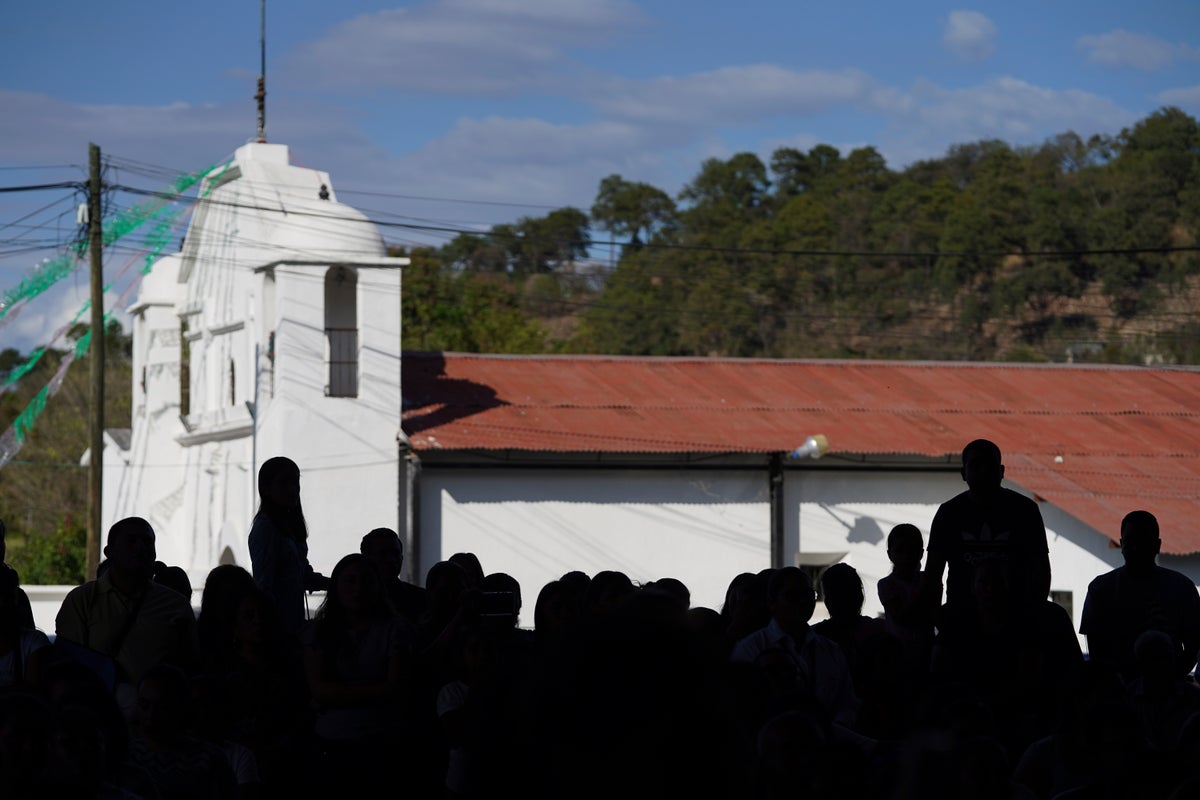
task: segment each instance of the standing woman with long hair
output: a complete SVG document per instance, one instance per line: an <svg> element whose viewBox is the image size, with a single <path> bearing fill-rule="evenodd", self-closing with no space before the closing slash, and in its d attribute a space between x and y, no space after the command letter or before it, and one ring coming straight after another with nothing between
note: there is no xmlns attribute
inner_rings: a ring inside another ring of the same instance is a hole
<svg viewBox="0 0 1200 800"><path fill-rule="evenodd" d="M300 499L299 468L292 460L278 455L264 462L258 473L258 486L261 502L249 535L249 548L254 579L275 604L285 628L293 635L298 633L307 616L304 597L305 591L324 589L328 586L328 578L314 571L308 560L307 529Z"/></svg>

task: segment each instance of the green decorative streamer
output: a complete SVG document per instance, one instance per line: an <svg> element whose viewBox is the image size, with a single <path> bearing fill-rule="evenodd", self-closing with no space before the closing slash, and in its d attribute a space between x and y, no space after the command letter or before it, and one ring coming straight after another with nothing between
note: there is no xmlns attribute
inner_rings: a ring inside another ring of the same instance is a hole
<svg viewBox="0 0 1200 800"><path fill-rule="evenodd" d="M18 444L24 444L33 427L35 419L44 411L49 390L48 384L40 390L21 413L14 420L13 427L15 438Z"/></svg>
<svg viewBox="0 0 1200 800"><path fill-rule="evenodd" d="M165 214L145 236L143 244L148 250L139 273L143 276L149 274L162 252L174 238L174 231L179 223L179 219L184 212L183 208L173 208Z"/></svg>
<svg viewBox="0 0 1200 800"><path fill-rule="evenodd" d="M4 383L0 388L0 395L10 390L18 381L22 377L35 367L46 353L47 349L72 327L76 324L81 317L90 309L90 298L84 302L80 310L64 325L59 328L52 336L48 345L38 348L32 352L25 362L12 369ZM105 291L110 287L104 286Z"/></svg>
<svg viewBox="0 0 1200 800"><path fill-rule="evenodd" d="M9 373L4 385L5 390L13 385L22 377L34 368L46 351L46 347L39 347L32 352L25 362L13 368Z"/></svg>
<svg viewBox="0 0 1200 800"><path fill-rule="evenodd" d="M49 260L38 267L28 275L14 288L5 292L0 302L0 320L5 316L17 301L35 297L72 272L76 265L77 259L74 253L65 253Z"/></svg>
<svg viewBox="0 0 1200 800"><path fill-rule="evenodd" d="M140 271L141 276L148 274L161 253L173 238L172 233L185 209L175 207L167 208L169 199L139 204L121 215L104 232L103 239L106 246L150 219L156 219L156 224L146 235L142 243L149 249ZM71 363L85 354L91 342L91 329L76 341L73 351L67 354L49 383L40 390L4 433L0 435L0 468L9 463L25 442L32 431L36 420L45 409L48 398L56 394ZM69 272L77 260L72 254L66 254L48 263L34 276L22 281L16 289L6 294L0 312L0 320L15 300L28 299L39 294ZM6 391L33 368L44 355L47 347L37 348L26 362L11 371L0 393ZM203 172L179 177L171 186L171 193L177 196L217 168L211 167ZM227 162L199 196L206 197L233 163ZM56 333L54 340L72 326L91 307L88 300L70 322ZM111 310L104 315L105 326L112 315ZM85 245L81 243L74 246L78 254Z"/></svg>
<svg viewBox="0 0 1200 800"><path fill-rule="evenodd" d="M17 301L31 299L43 293L60 280L73 272L79 261L87 252L88 244L85 239L72 245L71 250L47 261L28 275L14 288L5 292L0 301L0 320L4 317ZM155 219L168 205L215 169L215 165L200 172L179 176L162 196L137 204L121 213L112 221L104 225L102 233L103 246L107 246L133 231L150 219ZM222 175L232 162L228 162L221 168Z"/></svg>
<svg viewBox="0 0 1200 800"><path fill-rule="evenodd" d="M145 275L149 273L160 254L171 241L171 231L178 223L184 209L168 205L166 198L155 202L139 204L121 215L104 233L105 245L119 238L149 219L156 219L157 223L143 240L149 250L139 274ZM0 321L18 300L28 300L43 292L74 269L79 259L71 254L65 254L52 260L5 295L0 311ZM43 346L32 352L25 362L13 368L0 388L0 394L5 393L38 364L47 350ZM217 167L211 167L202 172L181 176L171 184L170 191L176 195L188 190L198 181ZM90 301L86 301L82 309L51 338L55 341L90 308ZM206 196L230 167L233 162L225 162L216 177L201 193L201 197ZM76 250L86 247L86 243L76 243Z"/></svg>
<svg viewBox="0 0 1200 800"><path fill-rule="evenodd" d="M23 445L32 431L36 420L44 412L48 398L56 394L63 382L67 369L73 361L84 356L89 348L91 339L91 331L87 330L76 342L73 349L64 358L54 376L31 400L15 419L10 428L0 438L0 466L1 467L10 460ZM105 314L105 322L109 319L112 314Z"/></svg>

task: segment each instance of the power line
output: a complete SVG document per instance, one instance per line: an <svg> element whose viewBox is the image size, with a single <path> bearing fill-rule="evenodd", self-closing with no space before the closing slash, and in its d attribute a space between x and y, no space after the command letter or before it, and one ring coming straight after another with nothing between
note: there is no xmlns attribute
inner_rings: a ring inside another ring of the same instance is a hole
<svg viewBox="0 0 1200 800"><path fill-rule="evenodd" d="M19 186L0 187L0 193L10 193L34 191L42 191L56 189L70 188L78 191L84 189L83 183L77 182L62 182L46 184L25 185Z"/></svg>
<svg viewBox="0 0 1200 800"><path fill-rule="evenodd" d="M0 171L23 171L61 169L67 169L71 168L82 169L82 165L76 164L63 164L59 165L39 165L17 166L0 166Z"/></svg>
<svg viewBox="0 0 1200 800"><path fill-rule="evenodd" d="M1053 258L1109 255L1166 254L1180 252L1200 252L1200 245L1161 246L1145 247L1045 250L1031 252L1016 250L990 251L949 250L939 251L911 251L746 248L670 243L647 243L642 245L642 249L673 250L738 255L874 258L913 258L974 257L998 258L1011 257L1036 258ZM345 221L345 216L207 198L202 202L212 205L248 210L272 212L304 217ZM372 219L368 217L367 221L378 226L420 231L475 235L485 238L494 234L446 226L428 225ZM114 184L113 189L139 195L175 199L179 195ZM591 239L590 245L627 246L624 242Z"/></svg>
<svg viewBox="0 0 1200 800"><path fill-rule="evenodd" d="M399 199L487 206L525 208L548 210L556 210L563 207L558 205L523 203L499 201L472 200L457 198L451 198L431 196L424 196L356 190L338 189L339 194L366 196L394 199Z"/></svg>

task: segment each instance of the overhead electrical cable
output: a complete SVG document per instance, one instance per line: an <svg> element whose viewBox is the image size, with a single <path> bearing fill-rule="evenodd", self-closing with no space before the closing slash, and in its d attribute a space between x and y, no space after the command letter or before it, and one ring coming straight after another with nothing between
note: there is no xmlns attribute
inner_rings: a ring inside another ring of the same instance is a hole
<svg viewBox="0 0 1200 800"><path fill-rule="evenodd" d="M163 213L168 204L177 200L205 176L215 170L215 166L201 172L178 176L167 192L157 193L152 201L136 205L104 225L102 235L103 245L107 246ZM87 250L87 240L79 240L67 252L59 255L36 268L17 285L0 296L0 321L6 316L10 307L19 300L28 300L41 294L74 270ZM77 186L77 184L63 184L59 186Z"/></svg>

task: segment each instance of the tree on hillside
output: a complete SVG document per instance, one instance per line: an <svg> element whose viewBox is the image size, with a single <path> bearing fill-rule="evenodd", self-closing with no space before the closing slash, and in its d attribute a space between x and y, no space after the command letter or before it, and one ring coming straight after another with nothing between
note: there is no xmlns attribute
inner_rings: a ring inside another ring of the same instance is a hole
<svg viewBox="0 0 1200 800"><path fill-rule="evenodd" d="M90 403L89 354L85 354L70 366L61 387L39 415L18 457L0 469L0 516L8 525L10 554L16 560L24 543L38 537L53 536L62 531L76 532L80 521L87 519L86 469L80 466L80 459L89 446L88 424ZM105 425L110 428L129 427L131 411L131 339L113 319L105 329ZM9 427L16 416L48 382L60 364L66 351L49 350L38 365L21 379L16 387L0 398L0 431ZM77 337L85 331L87 326L76 326L67 335ZM38 541L31 545L35 549L44 545L51 550L59 546ZM22 574L23 580L46 580L50 578Z"/></svg>
<svg viewBox="0 0 1200 800"><path fill-rule="evenodd" d="M506 282L526 320L539 320L556 338L543 346L599 352L798 356L1041 358L1082 337L1093 344L1109 326L1153 310L1200 270L1196 252L1178 251L1200 239L1200 173L1195 119L1168 107L1113 136L1061 133L1029 148L988 140L953 145L942 158L926 159L893 173L874 147L858 147L844 156L833 146L776 149L767 168L753 152L706 160L673 202L662 190L612 174L601 181L589 220L627 242L605 284L592 279L563 282L588 239L582 212L559 212L495 227L488 234L463 234L440 252L459 271L489 272ZM1118 341L1104 353L1127 360L1149 347L1168 357L1189 358L1194 349ZM1101 292L1118 316L1081 300ZM1156 330L1184 329L1172 320Z"/></svg>
<svg viewBox="0 0 1200 800"><path fill-rule="evenodd" d="M662 356L679 354L679 313L681 289L680 282L665 265L669 259L657 257L652 251L644 249L626 254L606 282L602 295L585 307L580 325L565 348L572 352L603 353Z"/></svg>
<svg viewBox="0 0 1200 800"><path fill-rule="evenodd" d="M509 246L512 238L511 226L494 226L490 235L481 235L461 233L441 248L441 253L444 261L458 269L485 272L507 272L509 267Z"/></svg>
<svg viewBox="0 0 1200 800"><path fill-rule="evenodd" d="M1176 108L1163 108L1121 133L1117 140L1118 152L1111 165L1108 200L1101 212L1094 235L1111 248L1166 248L1179 243L1180 233L1187 229L1187 214L1200 185L1200 123ZM1160 282L1178 287L1185 276L1200 268L1194 255L1143 252L1130 257L1102 257L1099 269L1106 293L1112 296L1117 313L1128 316L1153 308L1161 294Z"/></svg>
<svg viewBox="0 0 1200 800"><path fill-rule="evenodd" d="M827 186L839 168L841 157L838 149L826 144L818 144L806 153L791 147L782 147L775 150L770 159L770 169L774 177L775 197L780 204L785 203L791 197L810 191Z"/></svg>
<svg viewBox="0 0 1200 800"><path fill-rule="evenodd" d="M625 181L620 175L612 174L601 180L595 201L591 209L591 218L604 229L619 237L628 237L630 247L637 248L659 231L669 228L675 224L677 211L675 204L668 194L657 188L646 183Z"/></svg>
<svg viewBox="0 0 1200 800"><path fill-rule="evenodd" d="M513 228L514 236L512 243L513 271L517 276L557 272L586 257L591 244L588 216L580 210L570 206L552 211L542 218L523 217Z"/></svg>
<svg viewBox="0 0 1200 800"><path fill-rule="evenodd" d="M740 227L766 216L765 202L770 184L765 166L754 153L738 153L725 162L714 157L705 161L698 175L680 191L679 198L689 205L679 214L687 229L688 237L692 241L731 247L740 237Z"/></svg>
<svg viewBox="0 0 1200 800"><path fill-rule="evenodd" d="M535 353L544 350L546 331L521 311L519 294L515 285L505 277L493 274L459 270L447 266L434 250L416 249L407 254L412 262L404 271L402 311L403 348L413 350L440 350L470 352Z"/></svg>

